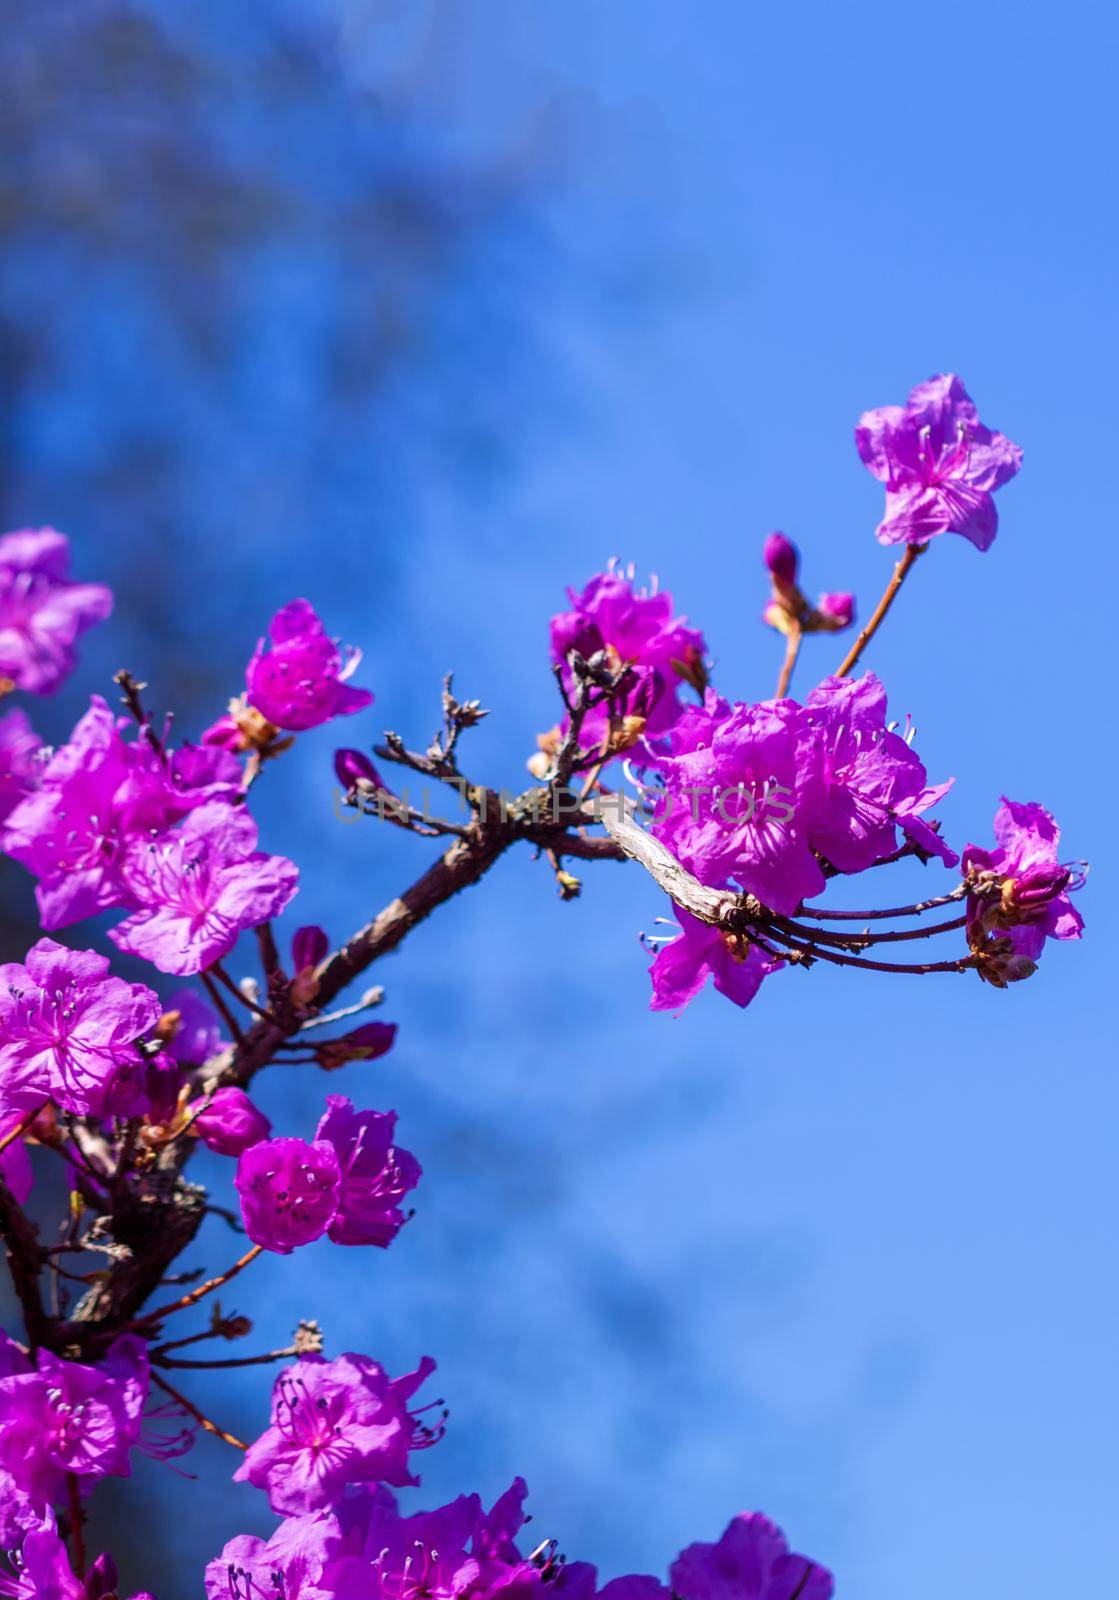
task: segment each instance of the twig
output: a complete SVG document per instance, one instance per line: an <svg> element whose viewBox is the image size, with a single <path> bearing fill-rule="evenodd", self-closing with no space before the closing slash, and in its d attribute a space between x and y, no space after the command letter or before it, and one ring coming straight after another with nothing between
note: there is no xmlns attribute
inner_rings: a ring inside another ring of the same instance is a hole
<svg viewBox="0 0 1119 1600"><path fill-rule="evenodd" d="M256 1002L240 988L225 970L220 961L216 961L206 970L220 981L228 992L259 1017L269 1021L275 1020L270 1012Z"/></svg>
<svg viewBox="0 0 1119 1600"><path fill-rule="evenodd" d="M838 669L836 676L843 677L849 675L859 660L865 648L880 627L909 572L918 558L927 548L927 544L908 544L904 554L895 566L894 571L878 604Z"/></svg>
<svg viewBox="0 0 1119 1600"><path fill-rule="evenodd" d="M243 1452L248 1450L248 1445L236 1436L220 1427L201 1411L198 1407L153 1369L150 1373L150 1381L159 1387L202 1427L206 1431Z"/></svg>
<svg viewBox="0 0 1119 1600"><path fill-rule="evenodd" d="M152 1362L162 1368L201 1370L218 1370L269 1364L297 1357L301 1353L297 1346L291 1346L251 1356L200 1360L166 1358L158 1351L152 1352Z"/></svg>
<svg viewBox="0 0 1119 1600"><path fill-rule="evenodd" d="M962 883L950 893L905 906L855 911L809 907L802 905L797 912L797 916L837 920L855 920L859 921L917 916L926 911L958 902L967 892L967 885Z"/></svg>
<svg viewBox="0 0 1119 1600"><path fill-rule="evenodd" d="M199 974L213 1004L218 1011L230 1032L234 1041L239 1045L244 1037L243 1031L219 991L209 970L203 970Z"/></svg>
<svg viewBox="0 0 1119 1600"><path fill-rule="evenodd" d="M222 1274L205 1282L179 1299L144 1315L133 1322L132 1327L137 1330L159 1322L171 1314L191 1307L207 1295L228 1283L262 1253L262 1246L254 1245Z"/></svg>
<svg viewBox="0 0 1119 1600"><path fill-rule="evenodd" d="M785 654L779 674L774 697L780 699L787 695L802 641L802 631L799 623L790 618L786 638Z"/></svg>

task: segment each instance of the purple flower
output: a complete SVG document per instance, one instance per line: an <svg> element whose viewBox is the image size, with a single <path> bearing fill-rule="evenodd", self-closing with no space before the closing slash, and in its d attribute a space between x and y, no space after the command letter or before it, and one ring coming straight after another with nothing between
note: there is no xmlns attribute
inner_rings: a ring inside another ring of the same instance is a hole
<svg viewBox="0 0 1119 1600"><path fill-rule="evenodd" d="M135 912L109 933L120 949L150 961L162 971L179 975L197 973L229 953L243 930L255 927L281 912L296 891L299 871L289 859L256 851L257 827L245 809L214 802L199 807L174 831L146 842L138 840L129 845L119 875Z"/></svg>
<svg viewBox="0 0 1119 1600"><path fill-rule="evenodd" d="M777 1526L759 1513L743 1513L732 1520L717 1543L695 1543L685 1549L671 1566L671 1591L682 1600L790 1600L795 1593L799 1600L829 1600L834 1593L834 1580L828 1571L806 1557L789 1552L785 1537Z"/></svg>
<svg viewBox="0 0 1119 1600"><path fill-rule="evenodd" d="M267 1541L259 1537L240 1535L226 1543L221 1556L206 1566L205 1585L207 1600L283 1600L335 1600L335 1585L323 1583L324 1567L342 1552L342 1534L336 1516L323 1512L286 1519Z"/></svg>
<svg viewBox="0 0 1119 1600"><path fill-rule="evenodd" d="M28 954L24 965L8 964L0 967L0 1106L3 1112L27 1111L49 1098L61 1108L82 1115L102 1115L117 1095L125 1095L142 1081L143 1060L136 1041L153 1029L163 1009L157 995L146 987L109 976L109 960L91 951L72 951L48 939L41 939Z"/></svg>
<svg viewBox="0 0 1119 1600"><path fill-rule="evenodd" d="M0 844L39 880L36 895L43 926L50 931L125 902L119 872L125 848L134 837L165 828L205 801L237 796L241 770L235 759L220 751L203 751L188 747L172 753L166 765L146 740L126 741L121 730L129 724L115 716L103 699L94 697L67 744L58 749L41 770L38 787L11 811Z"/></svg>
<svg viewBox="0 0 1119 1600"><path fill-rule="evenodd" d="M808 713L790 700L730 706L709 692L703 709L693 708L672 736L670 753L654 763L664 782L665 801L652 831L703 883L721 887L731 879L772 909L790 915L802 900L822 890L825 878L809 841L810 824L818 817L824 794L823 756Z"/></svg>
<svg viewBox="0 0 1119 1600"><path fill-rule="evenodd" d="M991 851L969 844L964 851L962 867L970 891L967 900L968 933L973 952L980 956L980 973L998 986L1031 975L1048 939L1080 938L1084 923L1069 897L1084 883L1083 863L1062 863L1059 858L1060 831L1052 815L1038 803L1017 803L1004 797L994 820L996 848Z"/></svg>
<svg viewBox="0 0 1119 1600"><path fill-rule="evenodd" d="M328 1227L329 1237L338 1244L387 1246L403 1226L405 1218L400 1208L401 1199L418 1184L422 1169L413 1154L392 1144L397 1117L395 1112L355 1111L351 1101L342 1095L327 1096L327 1110L316 1130L315 1141L326 1141L336 1150L341 1172L341 1186L336 1215Z"/></svg>
<svg viewBox="0 0 1119 1600"><path fill-rule="evenodd" d="M18 1600L93 1600L83 1583L73 1572L65 1545L51 1519L39 1526L34 1526L15 1544L11 1557L15 1573L11 1579L0 1573L0 1593Z"/></svg>
<svg viewBox="0 0 1119 1600"><path fill-rule="evenodd" d="M992 494L1019 471L1022 459L1021 447L981 424L977 410L957 376L940 374L913 389L905 407L887 406L864 413L854 433L860 459L887 489L885 516L875 533L882 544L922 543L944 532L960 533L982 550L988 549L997 533L998 517Z"/></svg>
<svg viewBox="0 0 1119 1600"><path fill-rule="evenodd" d="M194 1131L211 1150L227 1156L239 1156L254 1145L268 1139L271 1129L271 1122L242 1089L226 1085L217 1090L194 1119L192 1126Z"/></svg>
<svg viewBox="0 0 1119 1600"><path fill-rule="evenodd" d="M65 1495L66 1475L73 1472L84 1490L106 1475L129 1476L131 1450L139 1441L142 1413L148 1390L148 1363L145 1342L134 1334L118 1337L100 1366L87 1366L40 1350L34 1367L29 1363L0 1379L0 1466L11 1476L19 1490L35 1505L45 1508Z"/></svg>
<svg viewBox="0 0 1119 1600"><path fill-rule="evenodd" d="M706 685L705 642L702 634L674 615L672 596L664 591L647 593L635 590L633 580L612 568L592 578L580 595L569 589L572 610L554 616L551 625L553 659L564 668L564 680L570 690L574 681L567 657L575 650L587 660L602 651L615 669L628 664L634 669L635 686L624 695L619 710L623 717L639 710L650 738L664 734L674 723L682 710L677 694L681 681L701 689ZM587 747L604 739L608 726L605 706L590 713L582 728Z"/></svg>
<svg viewBox="0 0 1119 1600"><path fill-rule="evenodd" d="M0 674L25 691L40 695L52 695L76 666L75 642L88 628L110 616L113 604L112 592L104 585L75 583L69 579L69 542L65 536L51 528L19 530L0 538Z"/></svg>
<svg viewBox="0 0 1119 1600"><path fill-rule="evenodd" d="M366 1483L415 1484L408 1463L409 1454L440 1437L409 1412L407 1402L435 1365L425 1357L415 1372L392 1381L379 1364L359 1354L347 1353L330 1362L318 1356L305 1356L281 1374L274 1384L271 1425L248 1450L234 1480L250 1482L266 1491L273 1511L295 1516L333 1506L347 1485Z"/></svg>
<svg viewBox="0 0 1119 1600"><path fill-rule="evenodd" d="M296 1138L282 1138L255 1143L240 1155L235 1182L240 1198L246 1231L255 1244L283 1255L322 1236L336 1216L341 1185L341 1171L338 1156L332 1144L321 1140L311 1144Z"/></svg>
<svg viewBox="0 0 1119 1600"><path fill-rule="evenodd" d="M43 744L23 710L14 710L0 718L0 823L6 818L20 801L34 789L42 764L38 758Z"/></svg>
<svg viewBox="0 0 1119 1600"><path fill-rule="evenodd" d="M810 822L808 837L813 848L842 873L862 871L896 848L898 826L924 850L937 854L950 867L959 860L920 816L948 790L952 781L929 788L926 770L905 739L888 730L886 693L879 679L869 671L857 680L828 678L808 695L807 709L822 751L825 791L819 813Z"/></svg>
<svg viewBox="0 0 1119 1600"><path fill-rule="evenodd" d="M680 1011L699 993L708 979L713 979L715 989L741 1007L747 1006L757 993L763 980L783 965L743 937L726 933L701 921L681 908L673 907L682 931L660 945L650 971L653 989L651 1009Z"/></svg>
<svg viewBox="0 0 1119 1600"><path fill-rule="evenodd" d="M314 728L340 715L350 715L372 704L373 696L369 691L349 687L346 681L361 661L360 651L349 651L344 659L336 641L328 637L310 602L298 598L277 611L270 627L271 649L261 640L247 670L247 697L251 704L277 727L298 731Z"/></svg>

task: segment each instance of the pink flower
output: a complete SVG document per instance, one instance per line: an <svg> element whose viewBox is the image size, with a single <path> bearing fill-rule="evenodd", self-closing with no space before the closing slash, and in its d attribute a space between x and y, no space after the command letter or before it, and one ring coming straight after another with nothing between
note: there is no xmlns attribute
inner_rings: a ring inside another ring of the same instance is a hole
<svg viewBox="0 0 1119 1600"><path fill-rule="evenodd" d="M442 1430L430 1430L408 1411L408 1401L435 1366L425 1357L415 1372L392 1381L379 1364L359 1354L347 1353L330 1362L316 1356L303 1357L278 1377L273 1392L271 1425L249 1449L234 1477L266 1490L272 1510L291 1516L333 1507L347 1485L367 1483L412 1484L418 1481L409 1470L409 1453L436 1441Z"/></svg>
<svg viewBox="0 0 1119 1600"><path fill-rule="evenodd" d="M12 680L21 690L40 695L52 695L76 666L75 643L85 631L111 614L113 603L112 593L105 585L73 583L69 578L69 543L66 536L50 528L20 530L0 537L0 676Z"/></svg>
<svg viewBox="0 0 1119 1600"><path fill-rule="evenodd" d="M185 747L171 754L166 764L146 740L126 741L121 731L131 725L115 716L103 699L95 696L70 738L41 768L37 788L11 810L1 840L3 848L40 880L35 893L43 925L49 931L124 903L125 894L119 874L123 853L131 839L171 825L197 805L216 798L235 799L240 785L240 764L224 752Z"/></svg>
<svg viewBox="0 0 1119 1600"><path fill-rule="evenodd" d="M1084 863L1062 863L1059 859L1060 830L1051 813L1037 803L1014 802L1004 797L994 820L996 847L991 851L969 844L963 853L963 872L971 890L967 900L968 931L973 950L982 955L981 974L1004 986L998 979L1011 981L1031 975L1048 938L1064 940L1080 937L1084 923L1069 896L1084 885Z"/></svg>
<svg viewBox="0 0 1119 1600"><path fill-rule="evenodd" d="M345 659L336 642L328 637L310 602L297 598L277 612L270 626L271 649L261 640L247 670L247 697L250 703L276 726L297 732L315 727L341 715L350 715L372 704L373 696L368 690L351 688L346 681L361 661L360 651L348 651Z"/></svg>
<svg viewBox="0 0 1119 1600"><path fill-rule="evenodd" d="M822 890L825 878L810 843L810 828L819 815L824 793L822 754L807 712L790 700L730 706L709 692L702 710L693 708L672 737L670 753L654 763L665 784L665 802L652 831L703 883L720 887L732 880L774 910L791 915L802 900Z"/></svg>
<svg viewBox="0 0 1119 1600"><path fill-rule="evenodd" d="M397 1117L395 1112L355 1111L349 1098L332 1094L327 1098L327 1111L316 1129L315 1140L328 1142L336 1150L341 1172L341 1185L336 1215L328 1226L329 1237L338 1244L387 1246L398 1233L405 1219L399 1203L418 1183L422 1169L413 1154L394 1145L393 1140Z"/></svg>
<svg viewBox="0 0 1119 1600"><path fill-rule="evenodd" d="M706 682L704 636L674 614L672 596L664 591L645 592L635 589L633 580L612 567L591 579L580 595L569 589L572 609L551 619L552 657L564 670L564 680L570 690L574 680L567 660L573 650L588 660L602 651L613 668L629 665L634 669L634 685L623 698L620 715L637 712L645 719L646 731L651 738L667 732L682 711L677 692L683 682L702 689ZM604 737L608 718L604 707L590 714L583 726L584 744L589 748Z"/></svg>
<svg viewBox="0 0 1119 1600"><path fill-rule="evenodd" d="M1021 467L1022 449L1004 436L984 426L960 379L952 374L935 376L912 390L906 407L888 406L864 413L855 431L856 446L863 462L887 488L885 516L875 533L882 544L919 544L947 531L962 534L984 552L994 541L999 521L993 493L1015 476Z"/></svg>
<svg viewBox="0 0 1119 1600"><path fill-rule="evenodd" d="M120 868L120 881L135 912L109 933L120 949L150 961L162 971L182 976L199 972L231 952L241 932L277 916L298 889L298 870L289 859L256 851L257 827L245 809L214 802L198 807L178 829L149 841L132 840Z"/></svg>
<svg viewBox="0 0 1119 1600"><path fill-rule="evenodd" d="M23 1367L0 1379L0 1464L32 1503L45 1509L65 1495L67 1474L74 1473L85 1490L105 1475L129 1476L131 1450L139 1441L143 1408L148 1391L148 1363L145 1342L135 1335L123 1335L114 1342L102 1364L90 1367L40 1350L34 1365L25 1360Z"/></svg>
<svg viewBox="0 0 1119 1600"><path fill-rule="evenodd" d="M49 1098L63 1109L82 1115L102 1116L115 1097L135 1092L142 1079L143 1059L136 1042L154 1027L163 1009L157 995L146 987L109 976L109 960L91 951L71 951L49 939L41 939L28 954L25 963L0 966L0 1106L4 1114L27 1111Z"/></svg>
<svg viewBox="0 0 1119 1600"><path fill-rule="evenodd" d="M241 1154L235 1182L240 1198L246 1231L254 1243L277 1253L290 1254L293 1248L311 1242L324 1234L336 1215L341 1184L341 1166L333 1145L323 1140L311 1144L296 1138L280 1138L253 1144Z"/></svg>
<svg viewBox="0 0 1119 1600"><path fill-rule="evenodd" d="M785 1536L775 1524L759 1513L743 1513L732 1520L717 1543L695 1543L685 1549L671 1566L671 1592L681 1600L789 1600L794 1593L801 1600L830 1600L834 1593L834 1580L828 1571L806 1557L789 1552Z"/></svg>
<svg viewBox="0 0 1119 1600"><path fill-rule="evenodd" d="M651 1009L681 1011L700 991L710 977L717 991L744 1008L756 995L764 979L783 965L740 936L727 934L701 921L675 905L673 909L681 927L679 935L664 941L659 948L650 971L653 989Z"/></svg>
<svg viewBox="0 0 1119 1600"><path fill-rule="evenodd" d="M896 848L898 826L924 850L937 855L950 867L959 860L921 816L949 790L951 781L929 788L926 769L907 741L888 729L886 692L877 676L869 671L858 679L827 678L810 693L805 706L821 748L825 789L818 815L811 819L808 837L813 848L842 873L860 872Z"/></svg>

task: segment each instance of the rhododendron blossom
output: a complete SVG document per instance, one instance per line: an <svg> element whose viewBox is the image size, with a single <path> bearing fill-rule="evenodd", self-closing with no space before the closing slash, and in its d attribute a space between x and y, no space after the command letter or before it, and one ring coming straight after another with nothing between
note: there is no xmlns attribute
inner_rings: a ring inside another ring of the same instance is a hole
<svg viewBox="0 0 1119 1600"><path fill-rule="evenodd" d="M320 1139L311 1144L301 1139L286 1137L255 1143L241 1154L235 1181L240 1198L246 1232L255 1244L283 1255L322 1236L336 1216L341 1186L341 1167L333 1145Z"/></svg>
<svg viewBox="0 0 1119 1600"><path fill-rule="evenodd" d="M0 538L0 675L25 691L40 695L53 694L76 667L75 643L90 627L111 615L113 600L111 591L102 585L69 580L69 540L51 527L13 532Z"/></svg>
<svg viewBox="0 0 1119 1600"><path fill-rule="evenodd" d="M270 626L270 647L261 639L247 670L247 701L279 728L297 731L313 728L335 717L352 714L369 706L374 698L369 691L349 686L348 680L361 661L360 651L349 651L345 657L336 642L329 637L315 611L307 601L298 598L276 613Z"/></svg>
<svg viewBox="0 0 1119 1600"><path fill-rule="evenodd" d="M101 1115L117 1095L129 1095L141 1074L143 1059L136 1043L154 1027L163 1008L152 989L109 975L109 960L91 951L75 952L44 938L29 951L24 964L0 965L0 1104L6 1112L27 1110L50 1099L62 1108L83 1115Z"/></svg>
<svg viewBox="0 0 1119 1600"><path fill-rule="evenodd" d="M333 1145L339 1160L341 1182L336 1213L328 1228L329 1237L339 1244L388 1246L405 1221L399 1202L418 1182L422 1171L413 1154L394 1145L393 1138L397 1119L395 1112L355 1111L348 1098L332 1094L327 1100L327 1111L317 1127L315 1138Z"/></svg>
<svg viewBox="0 0 1119 1600"><path fill-rule="evenodd" d="M137 909L109 934L121 950L147 959L162 971L178 975L197 973L230 953L242 931L262 924L285 908L298 887L298 870L289 859L257 851L257 827L245 810L212 801L191 814L176 830L151 840L132 840L121 866L120 878L129 903Z"/></svg>
<svg viewBox="0 0 1119 1600"><path fill-rule="evenodd" d="M332 1508L347 1485L367 1483L412 1484L418 1482L409 1469L409 1454L432 1443L437 1434L409 1411L407 1403L434 1369L434 1362L425 1357L414 1372L393 1380L375 1360L348 1352L331 1361L307 1356L281 1374L274 1383L271 1425L248 1450L234 1477L266 1489L273 1511L296 1514Z"/></svg>
<svg viewBox="0 0 1119 1600"><path fill-rule="evenodd" d="M946 531L962 534L981 550L989 549L999 526L993 494L1018 473L1023 455L1018 445L982 424L975 406L959 378L952 373L934 377L912 389L906 407L886 406L864 413L854 433L859 455L869 470L887 486L886 512L875 533L882 544L922 543Z"/></svg>
<svg viewBox="0 0 1119 1600"><path fill-rule="evenodd" d="M672 595L662 590L642 591L635 588L633 579L613 567L591 579L580 594L570 589L571 610L556 615L551 622L552 653L568 684L573 682L570 658L573 651L588 660L600 654L612 668L630 667L631 680L617 709L617 715L638 714L650 738L668 731L682 709L678 691L687 683L701 691L706 682L704 635L674 614ZM607 738L610 709L604 705L585 720L583 730L587 745Z"/></svg>

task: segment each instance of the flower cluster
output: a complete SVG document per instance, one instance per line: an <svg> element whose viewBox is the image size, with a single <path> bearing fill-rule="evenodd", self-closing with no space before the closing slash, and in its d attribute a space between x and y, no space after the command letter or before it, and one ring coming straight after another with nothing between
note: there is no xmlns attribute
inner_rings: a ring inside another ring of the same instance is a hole
<svg viewBox="0 0 1119 1600"><path fill-rule="evenodd" d="M413 1155L393 1143L397 1114L355 1110L348 1098L331 1094L312 1143L296 1138L279 1138L253 1144L241 1154L235 1182L240 1197L246 1232L256 1245L283 1254L325 1235L340 1244L388 1246L406 1220L399 1204L420 1179L421 1167Z"/></svg>
<svg viewBox="0 0 1119 1600"><path fill-rule="evenodd" d="M422 1168L396 1141L396 1117L331 1094L311 1139L278 1136L253 1095L255 1076L275 1060L333 1071L381 1057L395 1042L394 1024L359 1019L383 997L378 987L333 1010L342 989L519 841L548 861L565 900L580 891L564 860L635 857L671 896L678 932L651 940L653 1009L680 1011L708 984L742 1008L779 969L818 963L890 973L971 972L1001 990L1033 974L1047 941L1079 938L1082 864L1062 860L1057 823L1041 805L1002 801L992 847L949 848L934 812L954 781L930 782L909 726L890 721L883 682L857 666L917 556L937 533L957 532L986 550L997 530L993 493L1018 472L1021 450L983 424L958 377L943 374L914 389L907 405L866 412L855 433L859 455L887 490L879 540L906 545L885 593L837 669L796 699L790 689L804 637L827 639L854 623L852 594L805 595L796 546L777 532L763 546L772 591L763 619L784 637L784 657L773 696L733 702L709 686L706 642L656 586L646 592L612 562L551 621L551 653L564 713L529 764L539 784L521 796L495 795L459 769L459 736L486 713L444 684L442 731L420 752L388 733L377 758L458 788L467 821L428 816L402 799L391 820L440 847L436 863L334 953L322 927L297 927L284 957L274 923L298 890L296 865L262 849L247 802L254 783L299 734L370 705L372 694L349 683L361 656L340 648L306 599L282 607L247 665L245 689L194 746L155 731L131 676L118 674L128 718L96 696L63 746L46 750L21 709L0 717L0 847L32 873L42 926L53 932L99 912L118 914L107 936L121 953L175 977L200 976L215 1010L190 988L168 995L112 974L106 956L41 938L20 962L0 967L0 1227L28 1332L25 1345L0 1334L0 1590L13 1600L118 1600L119 1574L106 1555L84 1570L84 1504L101 1478L128 1475L137 1448L168 1458L190 1446L196 1424L241 1454L233 1479L262 1490L281 1523L269 1538L236 1537L206 1569L207 1600L830 1600L833 1578L759 1513L736 1515L718 1540L689 1545L662 1578L635 1574L601 1584L593 1565L564 1559L549 1538L523 1549L525 1485L519 1478L488 1512L475 1494L406 1516L392 1490L417 1484L415 1456L444 1435L443 1401L413 1405L435 1362L396 1378L360 1352L327 1358L318 1322L303 1320L292 1344L245 1357L198 1358L200 1341L243 1339L253 1325L212 1298L209 1326L168 1339L167 1324L231 1281L265 1251L282 1256L325 1236L338 1245L386 1247L400 1234ZM75 640L112 607L108 590L70 581L66 539L44 529L0 538L0 692L52 693L73 667ZM250 1247L227 1269L167 1301L168 1268L212 1209L183 1170L198 1145L237 1162L234 1182ZM176 1370L281 1362L267 1427L248 1445L220 1427L167 1378ZM913 904L852 911L826 903L828 885L906 859L955 873L945 889ZM50 1244L22 1210L33 1184L28 1142L66 1173L62 1224ZM334 770L348 797L391 791L364 753L339 749ZM261 976L235 979L223 965L245 930L256 930ZM956 936L947 959L904 960L913 940ZM642 835L618 774L639 786L649 831ZM173 1431L155 1439L142 1425L170 1417Z"/></svg>
<svg viewBox="0 0 1119 1600"><path fill-rule="evenodd" d="M315 1596L317 1600L550 1600L769 1600L830 1600L835 1588L831 1574L817 1562L790 1551L782 1531L763 1515L746 1513L734 1518L718 1542L691 1544L672 1564L668 1583L647 1575L620 1576L600 1586L596 1569L587 1562L567 1562L548 1539L525 1555L516 1543L525 1523L525 1483L518 1478L487 1513L477 1495L465 1495L432 1511L402 1515L393 1494L382 1486L357 1490L328 1509L288 1517L268 1540L247 1535L234 1538L206 1569L206 1600L254 1600L257 1595Z"/></svg>

